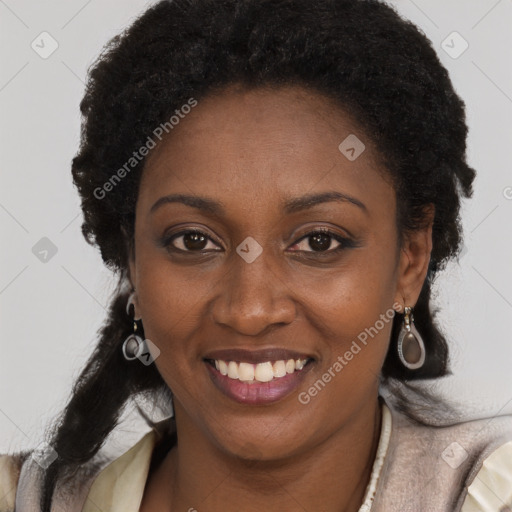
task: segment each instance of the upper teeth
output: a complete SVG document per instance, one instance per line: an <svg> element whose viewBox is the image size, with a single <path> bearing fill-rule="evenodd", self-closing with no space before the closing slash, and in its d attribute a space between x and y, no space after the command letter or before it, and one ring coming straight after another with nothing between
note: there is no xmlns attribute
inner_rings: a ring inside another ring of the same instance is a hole
<svg viewBox="0 0 512 512"><path fill-rule="evenodd" d="M269 361L255 364L244 362L227 361L219 360L215 360L215 367L221 374L233 379L238 379L245 382L268 382L275 378L280 378L292 373L302 370L308 359L290 359L288 360L280 360L273 362Z"/></svg>

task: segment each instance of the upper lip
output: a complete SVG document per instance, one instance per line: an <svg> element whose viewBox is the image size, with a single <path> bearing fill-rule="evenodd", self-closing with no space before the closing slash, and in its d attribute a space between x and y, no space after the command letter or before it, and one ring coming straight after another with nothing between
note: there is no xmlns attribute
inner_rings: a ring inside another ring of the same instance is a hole
<svg viewBox="0 0 512 512"><path fill-rule="evenodd" d="M228 349L216 350L208 353L204 358L205 359L229 361L242 362L246 362L256 364L269 361L273 361L295 359L313 359L313 357L305 353L282 348L268 348L266 349L255 350L243 349Z"/></svg>

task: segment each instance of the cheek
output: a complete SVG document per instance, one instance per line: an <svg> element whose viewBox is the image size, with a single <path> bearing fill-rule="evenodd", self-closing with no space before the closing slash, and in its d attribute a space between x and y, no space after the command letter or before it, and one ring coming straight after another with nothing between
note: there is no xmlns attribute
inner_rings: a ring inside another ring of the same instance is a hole
<svg viewBox="0 0 512 512"><path fill-rule="evenodd" d="M191 379L194 374L198 359L198 345L187 341L199 337L197 333L203 316L198 312L205 297L206 284L190 283L177 268L172 266L161 257L153 258L140 252L141 257L137 263L137 290L145 336L159 348L160 354L155 363L159 371L169 386L174 390L178 384Z"/></svg>
<svg viewBox="0 0 512 512"><path fill-rule="evenodd" d="M314 309L324 324L331 326L335 326L346 331L350 335L357 335L357 330L374 323L379 317L381 313L385 313L393 304L395 285L394 267L396 262L391 258L386 258L385 252L373 253L368 249L364 248L354 255L348 264L321 276L313 274L303 280L303 293L304 299L310 309Z"/></svg>
<svg viewBox="0 0 512 512"><path fill-rule="evenodd" d="M353 258L347 266L320 279L313 276L304 282L304 311L309 323L314 325L322 333L321 338L324 343L324 353L328 355L326 364L330 366L341 356L347 363L343 370L347 377L356 381L360 378L361 369L378 375L387 351L394 315L393 305L396 282L394 269L396 265L395 252L391 246L388 251L382 251L382 244L380 251L373 251L368 248L361 249Z"/></svg>

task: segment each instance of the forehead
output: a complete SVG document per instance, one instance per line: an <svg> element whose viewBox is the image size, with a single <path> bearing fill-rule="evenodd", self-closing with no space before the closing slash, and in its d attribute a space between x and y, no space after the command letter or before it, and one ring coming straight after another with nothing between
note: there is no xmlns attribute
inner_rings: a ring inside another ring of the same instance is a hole
<svg viewBox="0 0 512 512"><path fill-rule="evenodd" d="M143 203L155 200L164 193L182 193L215 196L227 203L241 201L246 203L264 198L269 207L274 201L318 191L337 190L359 197L365 197L367 202L387 202L388 210L395 195L384 168L379 162L379 154L361 128L335 103L321 94L298 87L265 88L248 90L233 86L221 92L203 99L187 115L182 115L178 123L147 158L138 198Z"/></svg>

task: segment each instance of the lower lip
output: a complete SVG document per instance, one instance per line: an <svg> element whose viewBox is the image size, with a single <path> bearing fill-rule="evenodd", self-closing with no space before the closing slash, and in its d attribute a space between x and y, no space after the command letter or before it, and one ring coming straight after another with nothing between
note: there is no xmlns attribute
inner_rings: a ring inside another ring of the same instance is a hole
<svg viewBox="0 0 512 512"><path fill-rule="evenodd" d="M239 403L254 405L260 405L272 403L282 399L296 389L312 366L311 362L306 365L302 370L292 373L280 378L275 378L271 381L267 382L261 382L255 381L252 383L243 382L237 379L233 379L223 375L210 364L205 362L211 379L214 384L223 394Z"/></svg>

